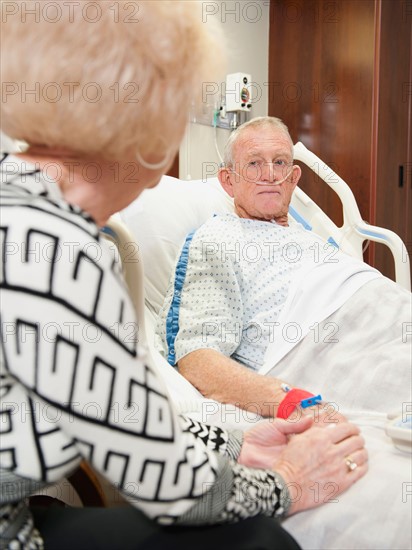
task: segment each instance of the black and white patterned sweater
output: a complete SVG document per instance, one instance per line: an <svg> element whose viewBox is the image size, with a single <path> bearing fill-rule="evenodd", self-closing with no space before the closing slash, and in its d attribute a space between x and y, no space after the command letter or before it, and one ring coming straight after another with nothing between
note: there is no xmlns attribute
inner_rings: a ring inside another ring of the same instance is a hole
<svg viewBox="0 0 412 550"><path fill-rule="evenodd" d="M234 521L261 513L271 516L281 516L289 504L289 494L281 477L270 471L248 469L235 462L241 447L241 434L203 425L177 414L155 369L149 364L143 347L138 345L138 330L133 307L119 269L93 220L81 210L65 202L56 183L34 166L4 152L1 156L1 309L2 353L1 357L0 458L1 477L0 510L0 537L5 547L13 541L14 547L41 547L41 538L33 527L29 512L24 505L24 498L36 489L65 477L84 459L120 489L126 498L150 517L163 524L179 523L186 524Z"/></svg>

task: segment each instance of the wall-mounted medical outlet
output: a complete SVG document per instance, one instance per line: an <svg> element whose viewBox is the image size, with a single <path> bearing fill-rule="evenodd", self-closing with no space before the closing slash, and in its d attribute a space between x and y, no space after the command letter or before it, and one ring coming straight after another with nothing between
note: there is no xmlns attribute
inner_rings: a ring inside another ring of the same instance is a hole
<svg viewBox="0 0 412 550"><path fill-rule="evenodd" d="M226 88L225 93L226 105L225 107L227 112L240 111L248 112L252 109L251 75L239 72L226 75Z"/></svg>
<svg viewBox="0 0 412 550"><path fill-rule="evenodd" d="M235 111L227 112L224 105L220 110L216 117L215 124L218 128L233 130L248 120L248 113L241 111Z"/></svg>
<svg viewBox="0 0 412 550"><path fill-rule="evenodd" d="M226 82L216 83L204 83L205 87L201 103L193 103L189 118L190 122L200 124L231 130L236 128L248 120L252 107L252 84L251 75L239 72L226 75Z"/></svg>

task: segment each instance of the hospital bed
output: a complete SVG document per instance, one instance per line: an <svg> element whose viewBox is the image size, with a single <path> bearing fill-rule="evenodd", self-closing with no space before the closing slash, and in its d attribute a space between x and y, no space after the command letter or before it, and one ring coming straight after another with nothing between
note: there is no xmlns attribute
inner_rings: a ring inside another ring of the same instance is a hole
<svg viewBox="0 0 412 550"><path fill-rule="evenodd" d="M260 416L239 409L232 405L224 405L205 398L160 355L154 344L156 316L162 306L171 274L181 246L187 234L198 227L212 215L234 211L232 199L223 191L216 177L209 180L182 181L165 175L156 188L144 191L140 197L122 212L113 216L103 231L106 237L116 244L138 316L140 344L146 347L152 362L158 369L178 410L206 422L218 424L228 428L246 428L260 420ZM370 469L367 475L353 488L329 503L286 519L284 525L305 549L411 549L412 475L411 455L396 448L386 433L387 417L384 411L360 410L341 410L361 427L370 454ZM297 222L314 231L345 252L361 259L365 240L380 242L388 246L394 256L396 279L398 284L410 291L410 266L406 247L398 236L389 230L369 225L362 220L353 193L345 182L300 142L294 146L294 157L315 170L340 197L343 210L343 225L339 227L300 189L296 188L291 204L290 214ZM410 373L404 372L399 380L400 385L410 384ZM397 411L401 405L394 403Z"/></svg>

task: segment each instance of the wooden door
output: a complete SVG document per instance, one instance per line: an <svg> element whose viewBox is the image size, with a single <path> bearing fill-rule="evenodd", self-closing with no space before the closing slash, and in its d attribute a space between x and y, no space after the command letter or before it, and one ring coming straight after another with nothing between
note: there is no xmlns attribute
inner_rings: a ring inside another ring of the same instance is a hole
<svg viewBox="0 0 412 550"><path fill-rule="evenodd" d="M269 45L269 115L281 117L288 126L294 141L301 141L345 179L353 191L364 221L395 230L407 244L411 243L411 101L412 97L411 46L412 9L409 0L272 0ZM328 214L339 225L342 221L338 198L308 169L304 169L301 186ZM392 262L383 245L368 249L365 259L375 265L388 276L393 276ZM399 179L403 169L403 185L399 187Z"/></svg>
<svg viewBox="0 0 412 550"><path fill-rule="evenodd" d="M372 196L371 204L377 209L371 214L376 220L376 224L392 230L402 237L411 255L411 175L412 167L410 134L411 124L412 78L411 74L412 20L412 4L402 0L380 2L378 58L377 109L377 135L372 150L372 170L376 172L376 188L371 190ZM393 261L390 253L384 245L375 245L372 260L377 268L392 278L394 277Z"/></svg>

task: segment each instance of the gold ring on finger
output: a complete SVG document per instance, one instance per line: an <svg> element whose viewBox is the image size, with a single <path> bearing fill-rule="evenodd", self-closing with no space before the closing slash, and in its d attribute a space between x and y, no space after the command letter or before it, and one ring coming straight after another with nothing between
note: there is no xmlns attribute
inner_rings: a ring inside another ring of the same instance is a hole
<svg viewBox="0 0 412 550"><path fill-rule="evenodd" d="M354 471L358 466L358 464L353 460L351 456L347 456L345 459L345 463L349 472Z"/></svg>

